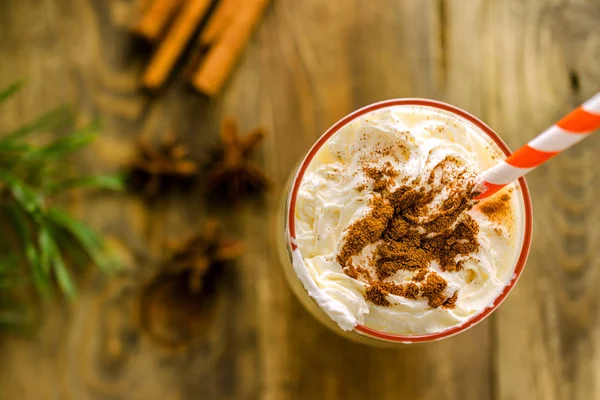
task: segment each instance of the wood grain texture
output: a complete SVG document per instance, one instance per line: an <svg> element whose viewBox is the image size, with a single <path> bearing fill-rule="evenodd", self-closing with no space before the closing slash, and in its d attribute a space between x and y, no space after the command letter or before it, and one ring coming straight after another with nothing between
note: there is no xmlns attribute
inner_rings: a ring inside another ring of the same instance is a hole
<svg viewBox="0 0 600 400"><path fill-rule="evenodd" d="M600 396L598 375L600 304L596 296L599 277L597 246L600 232L596 227L600 205L597 200L599 175L596 161L600 145L600 136L591 136L587 141L570 149L528 176L534 204L534 237L531 256L520 282L513 293L496 315L497 365L500 398L565 399L592 399ZM597 91L600 71L600 27L597 23L600 13L600 3L596 1L532 2L507 1L502 3L492 2L487 11L490 15L489 40L496 53L490 65L489 96L489 121L513 148L548 126Z"/></svg>
<svg viewBox="0 0 600 400"><path fill-rule="evenodd" d="M262 125L269 132L259 158L276 184L265 204L257 200L233 211L205 201L200 186L185 194L172 193L152 207L133 194L74 196L70 209L109 236L111 245L124 259L124 271L110 280L91 272L82 277L80 300L71 306L48 304L45 323L35 338L5 337L0 347L0 393L7 398L32 399L363 399L591 399L600 397L600 302L595 296L600 280L600 257L595 253L600 240L597 155L600 151L600 137L593 136L528 176L534 203L534 240L528 265L514 292L491 318L453 339L396 350L374 349L343 340L320 325L301 306L286 286L273 243L275 218L283 184L298 161L323 131L348 112L372 102L393 97L427 97L446 101L470 111L492 126L515 149L598 89L600 78L600 3L596 0L327 0L274 0L222 95L210 101L192 92L182 74L169 82L161 93L151 97L140 88L140 75L148 58L129 35L123 15L134 14L134 0L0 0L0 87L19 78L27 78L27 89L0 109L2 128L8 128L66 100L79 106L82 121L100 116L105 130L96 144L78 161L85 172L115 170L128 162L137 134L154 137L171 128L188 143L196 159L216 140L219 119L225 115L237 115L243 132ZM175 352L155 345L139 328L134 317L138 287L156 266L167 238L184 236L201 225L208 215L219 215L232 235L246 240L249 249L237 265L224 272L207 332L187 348Z"/></svg>

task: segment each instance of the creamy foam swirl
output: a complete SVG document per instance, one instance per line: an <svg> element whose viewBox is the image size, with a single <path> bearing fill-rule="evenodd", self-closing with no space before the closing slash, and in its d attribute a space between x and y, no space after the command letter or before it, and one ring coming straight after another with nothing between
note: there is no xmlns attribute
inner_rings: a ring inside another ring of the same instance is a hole
<svg viewBox="0 0 600 400"><path fill-rule="evenodd" d="M520 211L517 195L511 194L509 212L501 221L488 217L478 206L468 212L479 224L478 240L481 246L478 252L464 259L463 268L457 272L444 272L433 262L430 267L448 282L447 292L449 297L458 290L458 298L454 309L431 308L423 298L413 299L388 294L391 307L377 306L366 301L363 294L368 284L345 275L335 257L343 244L346 230L351 224L368 214L370 200L374 196L373 181L363 171L364 163L380 168L390 164L399 174L393 178L393 188L405 185L424 177L434 177L427 185L439 185L443 175L435 170L443 160L449 158L453 160L450 176L467 173L474 175L494 164L499 152L488 143L473 125L450 114L430 107L414 106L395 106L371 112L354 120L331 137L315 156L303 178L298 194L296 209L296 234L301 256L296 255L294 267L304 286L324 311L344 329L351 329L358 323L389 333L410 335L439 332L462 323L485 309L500 293L512 275L520 238ZM354 256L353 263L366 265L375 248L374 244L366 246L359 256ZM391 279L397 283L409 282L414 272L400 270ZM432 204L439 207L448 193L443 189ZM515 187L511 185L495 196L512 193Z"/></svg>

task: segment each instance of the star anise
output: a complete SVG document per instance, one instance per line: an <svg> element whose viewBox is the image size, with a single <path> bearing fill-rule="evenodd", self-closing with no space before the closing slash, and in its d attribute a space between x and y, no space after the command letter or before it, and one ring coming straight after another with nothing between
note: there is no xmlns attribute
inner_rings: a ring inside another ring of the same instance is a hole
<svg viewBox="0 0 600 400"><path fill-rule="evenodd" d="M224 239L222 233L222 227L219 221L215 219L211 219L205 225L203 230L199 233L179 244L172 245L172 254L164 263L162 268L164 273L173 275L178 275L185 274L187 277L189 290L194 293L199 292L202 288L202 282L203 278L211 268L217 268L241 255L243 250L243 244L238 241L230 239Z"/></svg>
<svg viewBox="0 0 600 400"><path fill-rule="evenodd" d="M233 203L241 200L245 195L259 192L268 188L270 181L259 166L248 160L252 152L260 143L264 137L264 131L260 129L252 130L245 138L240 139L236 121L232 117L227 117L222 121L220 134L221 146L214 151L212 160L209 164L210 170L207 177L208 189L217 194L225 194Z"/></svg>
<svg viewBox="0 0 600 400"><path fill-rule="evenodd" d="M223 265L242 254L243 246L241 242L223 238L221 226L217 220L209 220L201 232L178 244L172 245L172 254L164 260L160 269L142 288L140 294L139 321L141 326L151 339L159 344L174 348L188 345L193 339L206 331L214 315L216 299L214 295L217 279Z"/></svg>
<svg viewBox="0 0 600 400"><path fill-rule="evenodd" d="M197 163L187 158L188 154L187 150L177 139L173 133L168 133L162 137L160 144L156 147L148 138L143 137L138 140L138 152L133 161L131 167L132 186L142 189L148 197L152 198L168 186L174 184L182 183L196 175L198 172L198 167Z"/></svg>

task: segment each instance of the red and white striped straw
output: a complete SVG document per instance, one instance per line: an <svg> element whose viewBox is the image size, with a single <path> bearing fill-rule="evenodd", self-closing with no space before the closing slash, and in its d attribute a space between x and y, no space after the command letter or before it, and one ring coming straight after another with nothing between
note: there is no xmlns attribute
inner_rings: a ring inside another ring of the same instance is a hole
<svg viewBox="0 0 600 400"><path fill-rule="evenodd" d="M559 153L585 138L594 131L600 128L600 92L579 107L525 145L506 159L481 174L480 179L484 192L478 196L476 200L486 198L495 193L503 187L529 172Z"/></svg>

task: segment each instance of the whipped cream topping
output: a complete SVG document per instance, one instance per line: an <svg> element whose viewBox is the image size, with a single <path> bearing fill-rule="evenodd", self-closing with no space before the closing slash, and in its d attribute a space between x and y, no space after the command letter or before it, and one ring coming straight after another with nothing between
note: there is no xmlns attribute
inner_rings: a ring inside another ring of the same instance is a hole
<svg viewBox="0 0 600 400"><path fill-rule="evenodd" d="M434 208L439 208L448 194L442 183L461 174L475 175L495 164L502 154L489 139L468 121L448 112L425 106L393 106L368 113L355 119L335 133L321 148L310 163L300 185L296 205L296 238L299 249L294 254L293 267L308 293L327 314L344 330L350 330L359 323L380 331L402 335L415 335L435 333L462 324L491 305L511 278L522 240L522 197L514 184L508 186L485 202L467 212L478 224L478 251L461 260L462 269L454 272L443 271L434 260L428 267L447 281L447 297L458 294L454 308L431 308L426 298L414 299L388 294L389 307L376 305L364 299L369 283L347 276L336 258L344 244L348 227L368 214L373 197L378 196L376 183L365 169L365 164L376 169L394 168L395 173L389 177L389 190L435 177L426 185L443 185L433 202ZM355 265L368 268L378 244L374 243L366 246L351 262ZM415 276L415 271L399 270L388 280L398 284L409 282ZM490 213L492 203L502 197L504 202L502 215ZM450 170L441 175L436 169L445 158L453 160Z"/></svg>

